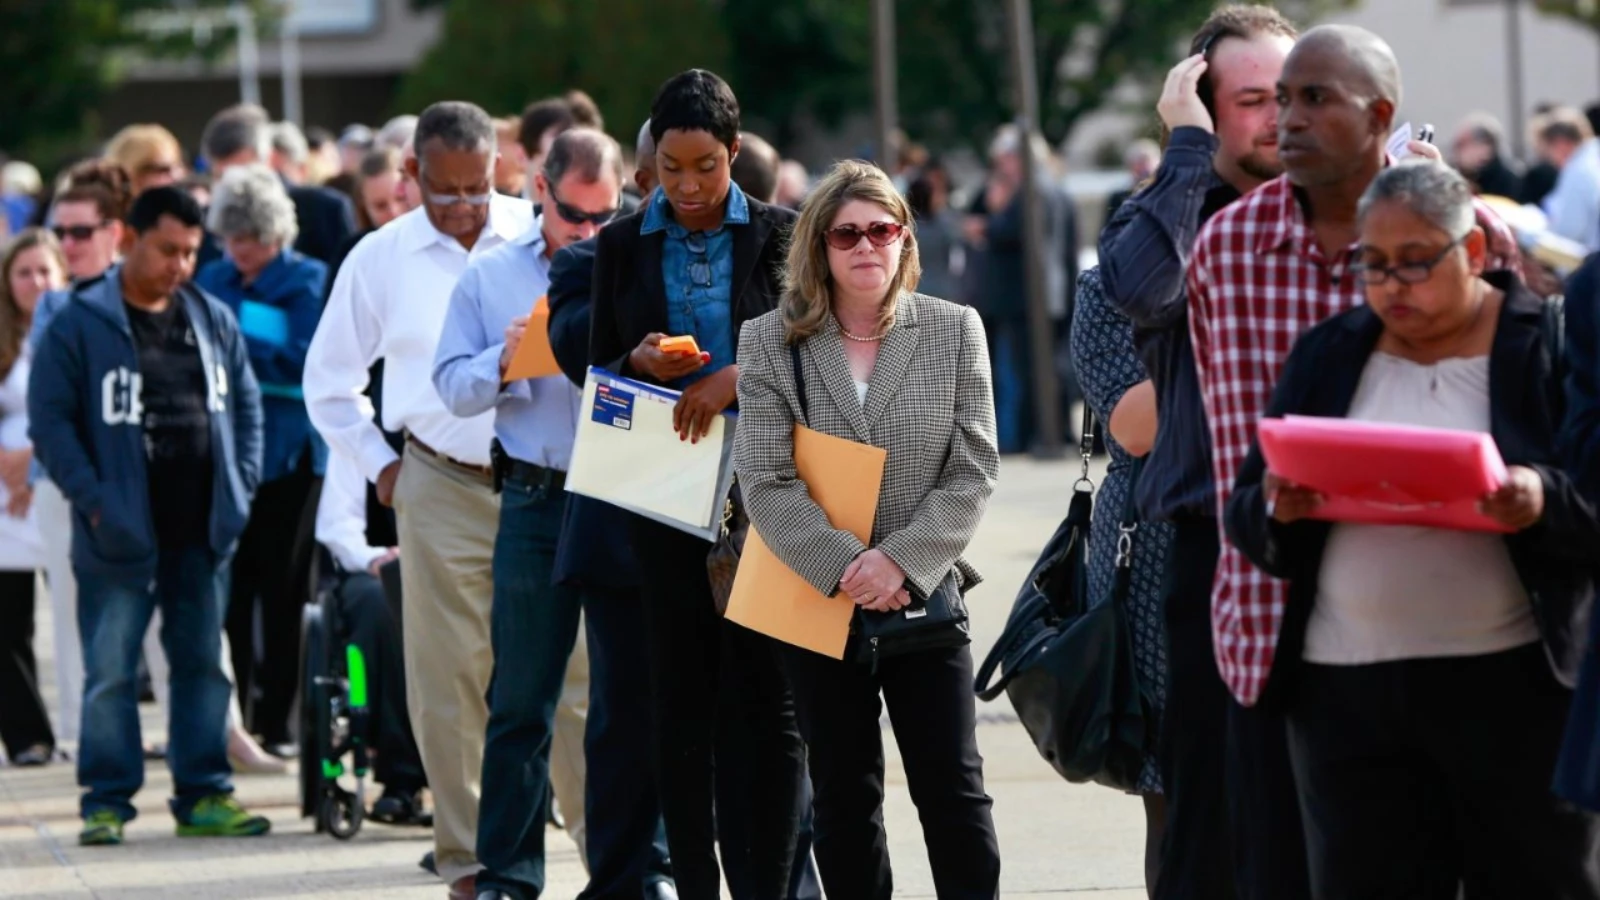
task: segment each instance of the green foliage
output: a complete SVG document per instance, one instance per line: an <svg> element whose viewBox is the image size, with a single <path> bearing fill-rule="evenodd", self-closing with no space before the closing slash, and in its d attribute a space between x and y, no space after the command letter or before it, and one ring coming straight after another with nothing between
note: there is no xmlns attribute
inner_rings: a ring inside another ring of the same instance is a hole
<svg viewBox="0 0 1600 900"><path fill-rule="evenodd" d="M173 11L174 0L0 0L0 70L6 73L5 91L0 92L0 150L19 156L45 160L75 149L95 131L94 112L118 76L118 61L132 55L147 57L213 55L231 46L231 33L226 29L211 31L212 41L204 47L197 46L194 34L188 31L158 35L140 27L140 15ZM186 0L189 9L226 7L228 0ZM251 0L265 12L267 0Z"/></svg>
<svg viewBox="0 0 1600 900"><path fill-rule="evenodd" d="M1544 14L1570 19L1591 30L1600 33L1600 3L1595 0L1535 0L1534 7Z"/></svg>

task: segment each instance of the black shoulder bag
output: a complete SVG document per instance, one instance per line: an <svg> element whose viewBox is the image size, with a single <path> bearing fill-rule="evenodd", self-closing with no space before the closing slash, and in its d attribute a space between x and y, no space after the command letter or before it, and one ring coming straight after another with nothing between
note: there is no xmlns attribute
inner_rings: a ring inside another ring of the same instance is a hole
<svg viewBox="0 0 1600 900"><path fill-rule="evenodd" d="M1120 524L1112 596L1099 606L1090 604L1087 569L1094 486L1089 477L1094 422L1086 407L1081 447L1083 468L1065 519L1045 548L1017 596L1003 634L976 673L974 690L983 701L992 701L1004 690L1041 755L1069 782L1090 781L1123 790L1135 789L1155 728L1154 715L1139 683L1126 607L1132 567L1132 540L1137 529L1131 488ZM1142 468L1142 460L1135 463L1134 482ZM998 668L1004 673L991 684Z"/></svg>

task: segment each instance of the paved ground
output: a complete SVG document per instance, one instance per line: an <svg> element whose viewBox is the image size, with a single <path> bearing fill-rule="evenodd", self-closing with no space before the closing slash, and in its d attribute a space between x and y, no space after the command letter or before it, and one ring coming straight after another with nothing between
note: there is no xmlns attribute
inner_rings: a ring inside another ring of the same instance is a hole
<svg viewBox="0 0 1600 900"><path fill-rule="evenodd" d="M269 837L228 841L176 839L163 802L171 786L164 766L153 764L137 804L143 816L127 828L128 843L120 848L78 848L75 784L72 766L57 764L40 770L0 769L0 897L36 900L168 900L175 897L235 898L444 897L443 886L415 866L431 842L425 832L369 825L349 844L313 833L310 821L298 819L297 789L293 777L244 777L236 785L242 801L272 818L275 829ZM1139 800L1101 788L1067 785L1042 762L1004 699L980 708L979 734L1004 857L1003 891L1007 897L1060 896L1118 900L1143 898L1141 867L1143 827ZM970 554L990 580L972 594L975 653L986 651L1002 629L1012 593L1065 509L1075 466L1007 458L999 490ZM892 759L887 817L901 897L933 897L919 825L897 759ZM549 898L572 898L585 880L572 843L559 833L550 834ZM157 738L163 724L144 708L147 735ZM41 621L37 645L48 652L49 623Z"/></svg>

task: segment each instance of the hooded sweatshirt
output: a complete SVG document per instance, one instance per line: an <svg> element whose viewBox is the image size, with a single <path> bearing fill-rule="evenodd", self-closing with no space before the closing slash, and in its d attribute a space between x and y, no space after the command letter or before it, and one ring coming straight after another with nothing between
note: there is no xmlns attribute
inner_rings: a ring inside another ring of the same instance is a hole
<svg viewBox="0 0 1600 900"><path fill-rule="evenodd" d="M73 508L72 558L75 570L144 582L155 576L158 548L151 498L145 440L139 354L125 309L120 280L121 266L115 266L100 278L77 284L39 342L29 387L30 433L36 456ZM209 541L218 558L228 556L245 527L262 466L262 402L236 318L226 306L192 285L183 285L171 299L182 306L192 328L206 379L212 466Z"/></svg>

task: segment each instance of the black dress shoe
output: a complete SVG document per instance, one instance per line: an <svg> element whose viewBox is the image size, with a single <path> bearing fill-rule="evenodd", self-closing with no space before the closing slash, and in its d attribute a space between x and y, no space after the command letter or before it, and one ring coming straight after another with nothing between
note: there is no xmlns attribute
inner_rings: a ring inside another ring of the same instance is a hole
<svg viewBox="0 0 1600 900"><path fill-rule="evenodd" d="M384 824L395 826L414 826L427 827L432 825L432 815L424 809L419 792L386 789L373 805L369 816L374 820Z"/></svg>
<svg viewBox="0 0 1600 900"><path fill-rule="evenodd" d="M678 900L679 896L673 881L659 881L646 886L644 890L644 900Z"/></svg>
<svg viewBox="0 0 1600 900"><path fill-rule="evenodd" d="M293 760L298 758L299 748L295 742L284 740L286 741L264 742L261 747L268 753L283 760Z"/></svg>
<svg viewBox="0 0 1600 900"><path fill-rule="evenodd" d="M37 743L28 747L14 756L11 761L13 765L20 767L37 767L47 765L53 758L53 749L50 745L43 743Z"/></svg>
<svg viewBox="0 0 1600 900"><path fill-rule="evenodd" d="M422 858L419 863L419 867L433 875L438 876L438 873L435 860L435 852L430 850Z"/></svg>

